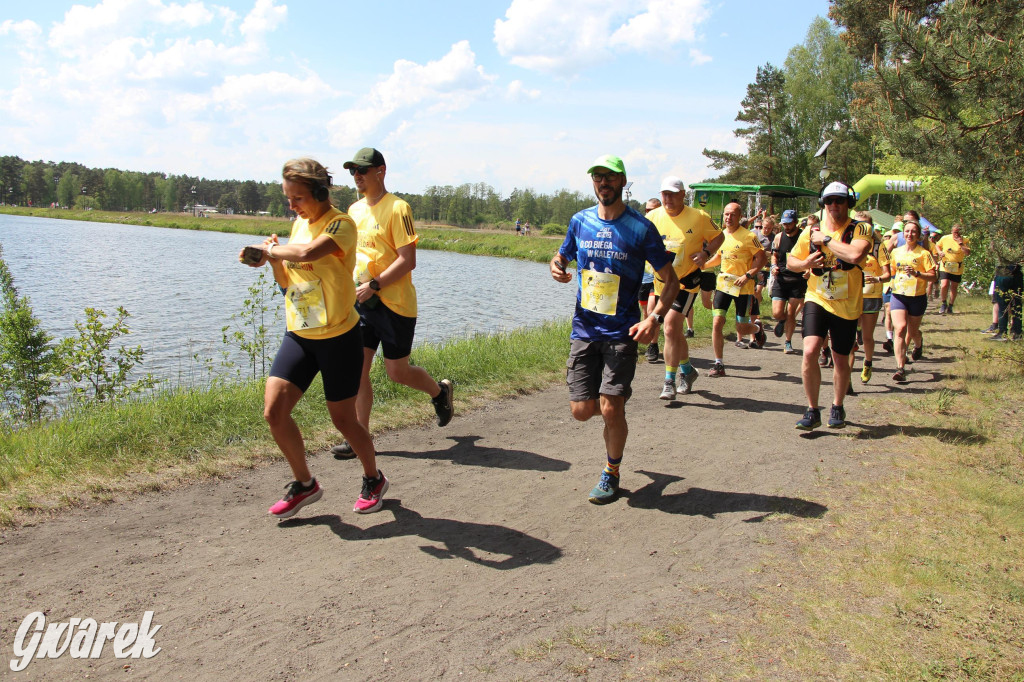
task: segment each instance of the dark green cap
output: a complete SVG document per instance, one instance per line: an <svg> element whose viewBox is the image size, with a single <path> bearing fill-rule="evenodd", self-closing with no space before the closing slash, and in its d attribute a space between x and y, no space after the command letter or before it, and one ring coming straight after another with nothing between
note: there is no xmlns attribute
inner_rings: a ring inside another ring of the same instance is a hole
<svg viewBox="0 0 1024 682"><path fill-rule="evenodd" d="M385 161L383 156L376 148L363 148L358 151L352 160L343 164L343 169L374 167L385 165Z"/></svg>

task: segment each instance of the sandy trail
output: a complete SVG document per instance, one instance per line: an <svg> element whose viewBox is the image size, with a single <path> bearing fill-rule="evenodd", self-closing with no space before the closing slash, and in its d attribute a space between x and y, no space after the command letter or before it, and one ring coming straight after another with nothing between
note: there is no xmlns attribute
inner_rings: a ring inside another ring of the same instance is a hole
<svg viewBox="0 0 1024 682"><path fill-rule="evenodd" d="M748 594L769 579L758 571L765 554L789 552L779 512L826 524L825 486L859 468L865 442L850 437L867 416L860 397L847 401L851 428L803 435L792 427L803 411L798 355L783 355L781 344L772 337L764 350L740 350L726 342L727 378L707 378L710 350L695 351L694 363L703 373L692 394L670 403L659 401L663 364L640 366L627 412L631 430L623 466L621 499L604 507L586 500L603 463L600 419L576 424L569 415L566 389L561 386L457 416L449 426L406 429L379 436L380 466L393 481L385 508L365 517L351 511L358 488L359 466L320 454L311 461L326 496L288 522L275 522L265 514L288 480L284 461L219 480L70 512L3 534L0 573L0 674L8 676L14 633L27 614L42 610L52 622L74 617L136 622L153 610L161 653L150 659L116 660L109 645L98 660L36 660L17 678L47 680L130 675L153 679L561 679L617 679L626 675L704 678L736 643L729 619L751 616L757 607ZM883 353L875 379L861 394L925 390L940 365L920 362L907 388L895 389L889 380L891 357ZM684 655L698 667L668 672L663 663Z"/></svg>

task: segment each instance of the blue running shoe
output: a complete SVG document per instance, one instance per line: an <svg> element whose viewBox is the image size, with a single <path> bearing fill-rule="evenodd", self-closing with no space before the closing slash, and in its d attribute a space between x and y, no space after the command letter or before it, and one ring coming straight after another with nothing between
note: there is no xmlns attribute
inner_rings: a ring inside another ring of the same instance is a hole
<svg viewBox="0 0 1024 682"><path fill-rule="evenodd" d="M808 408L803 418L796 423L796 428L800 430L809 431L821 426L820 409L814 408Z"/></svg>
<svg viewBox="0 0 1024 682"><path fill-rule="evenodd" d="M597 484L591 491L589 495L589 502L596 504L605 504L614 500L618 496L619 482L619 477L603 471Z"/></svg>

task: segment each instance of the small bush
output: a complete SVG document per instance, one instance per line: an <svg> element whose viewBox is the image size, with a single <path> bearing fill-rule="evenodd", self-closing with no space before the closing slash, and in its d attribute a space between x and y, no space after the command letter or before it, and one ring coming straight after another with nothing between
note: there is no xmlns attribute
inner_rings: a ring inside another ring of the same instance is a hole
<svg viewBox="0 0 1024 682"><path fill-rule="evenodd" d="M541 233L546 236L564 236L567 231L567 226L555 223L545 223L541 229Z"/></svg>

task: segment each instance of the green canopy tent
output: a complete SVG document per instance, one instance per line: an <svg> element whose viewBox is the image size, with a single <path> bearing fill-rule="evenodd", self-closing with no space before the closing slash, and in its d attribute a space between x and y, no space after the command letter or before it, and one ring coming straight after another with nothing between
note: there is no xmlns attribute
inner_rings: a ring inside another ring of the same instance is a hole
<svg viewBox="0 0 1024 682"><path fill-rule="evenodd" d="M751 215L760 209L764 198L787 200L793 200L794 208L798 199L817 198L818 191L800 187L780 185L752 185L705 183L695 183L690 186L691 194L691 205L709 213L716 222L720 220L725 204L733 199L745 196L747 202L746 215Z"/></svg>

